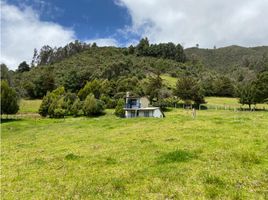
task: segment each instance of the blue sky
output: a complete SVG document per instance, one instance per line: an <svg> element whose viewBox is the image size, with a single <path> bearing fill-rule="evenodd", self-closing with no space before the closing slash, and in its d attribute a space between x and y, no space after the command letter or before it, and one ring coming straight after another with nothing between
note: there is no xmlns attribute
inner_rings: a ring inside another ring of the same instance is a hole
<svg viewBox="0 0 268 200"><path fill-rule="evenodd" d="M120 44L124 44L128 42L129 38L127 39L120 35L120 30L125 28L123 27L131 26L131 17L128 12L127 8L119 5L113 0L78 0L80 1L72 0L47 0L43 1L39 0L7 0L6 2L9 4L14 5L23 10L26 6L32 7L39 14L40 20L45 21L54 22L64 27L73 29L77 38L78 39L83 41L87 40L91 40L97 38L115 38ZM133 36L135 40L139 37L137 35Z"/></svg>
<svg viewBox="0 0 268 200"><path fill-rule="evenodd" d="M247 47L268 45L268 25L263 20L268 18L268 0L207 0L203 1L199 0L0 0L1 6L1 58L0 62L6 63L9 68L16 69L20 62L25 61L30 62L32 57L34 48L40 49L43 45L49 45L52 47L57 47L64 46L68 43L77 39L89 43L95 42L100 46L128 46L132 44L136 45L140 38L147 37L151 43L172 42L176 44L180 43L186 48L194 46L198 43L200 48L205 48L222 47L232 45L238 45Z"/></svg>

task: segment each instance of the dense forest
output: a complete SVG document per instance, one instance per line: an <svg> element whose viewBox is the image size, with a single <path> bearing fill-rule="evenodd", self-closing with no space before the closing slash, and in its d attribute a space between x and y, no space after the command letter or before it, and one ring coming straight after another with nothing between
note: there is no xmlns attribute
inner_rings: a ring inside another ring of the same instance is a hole
<svg viewBox="0 0 268 200"><path fill-rule="evenodd" d="M170 43L150 44L147 38L143 38L136 46L129 46L128 48L106 47L98 47L96 43L91 44L87 44L77 41L67 44L65 47L53 48L49 46L45 46L39 50L34 50L32 62L28 64L24 61L19 65L17 70L13 71L9 70L5 64L1 64L1 80L5 80L10 87L14 88L17 94L21 98L43 98L47 93L63 86L64 93L71 98L74 103L76 98L72 98L70 94L73 94L83 102L89 94L93 94L94 98L103 102L104 106L114 108L120 98L124 97L126 91L130 91L134 95L147 95L152 104L161 105L171 101L177 101L182 100L187 103L193 103L197 105L204 103L204 96L216 96L239 97L241 104L246 104L250 106L257 103L267 102L268 96L268 47L265 46L261 47L247 48L236 46L232 46L223 48L205 49L201 49L197 47L185 49L179 44ZM173 88L163 82L161 75L173 77L178 79L177 85Z"/></svg>

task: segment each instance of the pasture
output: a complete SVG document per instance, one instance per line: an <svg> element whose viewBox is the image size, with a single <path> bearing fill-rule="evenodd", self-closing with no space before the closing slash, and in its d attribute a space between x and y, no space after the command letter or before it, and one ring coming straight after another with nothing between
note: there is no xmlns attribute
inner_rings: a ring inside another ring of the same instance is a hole
<svg viewBox="0 0 268 200"><path fill-rule="evenodd" d="M268 112L237 112L226 110L209 110L197 111L197 119L192 119L190 110L174 109L166 113L166 118L160 119L148 118L126 119L119 119L113 115L113 110L106 110L107 114L98 118L76 118L68 117L64 119L24 119L5 122L1 123L1 171L1 191L2 199L210 199L268 199Z"/></svg>

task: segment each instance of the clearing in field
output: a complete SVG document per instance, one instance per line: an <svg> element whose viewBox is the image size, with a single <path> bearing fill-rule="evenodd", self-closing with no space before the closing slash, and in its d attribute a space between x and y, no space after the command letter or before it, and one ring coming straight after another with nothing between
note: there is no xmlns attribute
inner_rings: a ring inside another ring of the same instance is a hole
<svg viewBox="0 0 268 200"><path fill-rule="evenodd" d="M147 118L121 119L116 118L109 109L106 115L98 118L34 119L25 119L6 122L1 123L2 135L2 151L1 160L2 164L1 191L2 199L142 199L206 199L210 198L233 199L267 199L268 195L268 112L236 112L225 110L212 110L198 111L196 120L192 119L190 112L180 109L175 109L165 113L167 117L163 119Z"/></svg>

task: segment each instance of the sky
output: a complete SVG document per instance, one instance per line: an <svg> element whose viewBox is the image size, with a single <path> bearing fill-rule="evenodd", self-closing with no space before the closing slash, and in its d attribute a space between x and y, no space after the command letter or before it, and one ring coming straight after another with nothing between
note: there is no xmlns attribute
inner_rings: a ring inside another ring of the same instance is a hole
<svg viewBox="0 0 268 200"><path fill-rule="evenodd" d="M49 45L53 47L65 46L68 43L77 39L87 43L91 43L96 42L98 46L128 46L132 44L136 45L142 37L148 37L150 43L171 42L182 44L186 48L199 44L199 48L205 48L222 47L232 45L247 46L245 47L268 45L268 24L265 19L268 19L268 0L149 0L0 0L1 4L1 63L5 63L10 69L16 69L19 64L23 61L30 63L33 55L34 48L40 49L43 45Z"/></svg>

